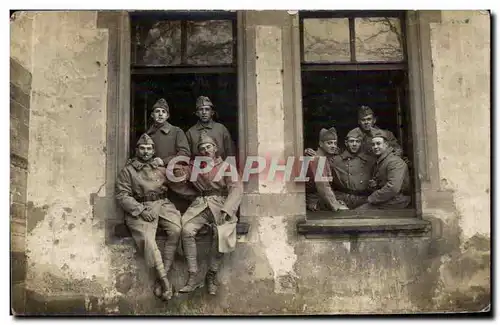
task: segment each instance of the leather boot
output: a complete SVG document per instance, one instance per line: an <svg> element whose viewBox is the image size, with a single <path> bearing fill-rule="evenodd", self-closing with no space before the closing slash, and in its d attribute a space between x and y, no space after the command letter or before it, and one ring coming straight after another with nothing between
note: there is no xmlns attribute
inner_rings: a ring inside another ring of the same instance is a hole
<svg viewBox="0 0 500 325"><path fill-rule="evenodd" d="M185 286L179 290L179 292L184 293L192 292L193 291L204 286L203 282L202 281L198 282L197 279L197 273L189 272L189 277L187 282Z"/></svg>
<svg viewBox="0 0 500 325"><path fill-rule="evenodd" d="M168 280L169 279L165 276L160 279L160 283L163 291L160 298L165 301L171 299L173 294L173 290L172 286Z"/></svg>
<svg viewBox="0 0 500 325"><path fill-rule="evenodd" d="M216 295L217 290L218 288L216 278L216 272L212 271L208 271L206 276L207 288L209 294L212 295Z"/></svg>

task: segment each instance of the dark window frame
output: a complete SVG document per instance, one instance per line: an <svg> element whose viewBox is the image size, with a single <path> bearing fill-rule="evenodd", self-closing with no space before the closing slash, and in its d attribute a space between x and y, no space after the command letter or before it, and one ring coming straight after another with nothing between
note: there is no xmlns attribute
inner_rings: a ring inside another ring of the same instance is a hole
<svg viewBox="0 0 500 325"><path fill-rule="evenodd" d="M136 44L133 40L137 27L141 28L141 25L146 25L161 20L166 21L168 20L181 22L181 64L171 65L157 65L137 64L134 56L132 54L131 67L131 75L142 74L153 74L158 75L176 73L237 73L237 53L238 49L237 30L237 13L229 11L140 11L130 13L131 31L132 32L131 53L134 53ZM228 64L206 65L186 64L187 40L187 21L208 21L210 20L226 20L231 21L232 27L233 52L232 63Z"/></svg>
<svg viewBox="0 0 500 325"><path fill-rule="evenodd" d="M331 71L360 70L407 70L408 64L407 38L406 23L406 16L405 11L384 10L372 11L359 11L352 10L348 11L299 11L300 54L301 71L316 71L327 70ZM397 18L400 20L402 38L403 42L402 46L403 50L403 60L398 62L375 61L365 62L356 62L355 39L355 18L382 18L380 17ZM317 63L304 61L304 19L310 19L313 18L349 18L349 29L350 47L351 61L339 63Z"/></svg>
<svg viewBox="0 0 500 325"><path fill-rule="evenodd" d="M409 73L407 33L407 17L405 11L382 10L376 11L299 11L300 58L301 72L312 71L366 71L397 70ZM403 44L403 60L398 62L351 62L313 63L304 61L304 19L313 18L349 18L351 61L355 61L355 33L354 18L366 18L370 17L392 17L400 19L401 29ZM403 222L402 229L409 224L413 224L415 219L420 219L418 204L415 195L412 195L412 205L408 208L396 210L391 210L392 215L388 218L384 210L366 210L362 212L357 210L337 212L319 211L315 212L311 211L306 211L306 221L298 225L299 233L307 234L316 233L340 233L344 232L357 233L357 230L351 230L343 229L342 220L355 218L365 223L367 228L373 227L374 231L379 231L372 224L372 219L387 219L388 223L398 217L409 222ZM321 226L321 220L336 220L339 224L334 228ZM429 231L428 225L425 222L418 225L417 230L425 232ZM408 108L410 109L408 92L409 82L408 77L405 81L405 86L407 94L406 99ZM412 181L412 194L417 186L413 181L414 177L410 174L410 178ZM411 126L411 120L406 122ZM398 231L398 226L395 226L395 231ZM360 230L360 232L366 232L366 230ZM392 231L387 229L383 231ZM357 229L355 225L353 229Z"/></svg>

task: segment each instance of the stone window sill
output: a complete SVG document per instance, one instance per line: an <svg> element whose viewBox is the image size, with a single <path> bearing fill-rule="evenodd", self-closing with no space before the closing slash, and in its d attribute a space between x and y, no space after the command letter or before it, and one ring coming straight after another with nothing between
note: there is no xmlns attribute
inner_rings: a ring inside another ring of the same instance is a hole
<svg viewBox="0 0 500 325"><path fill-rule="evenodd" d="M120 223L115 226L114 230L115 238L118 239L123 239L132 238L130 232L125 223ZM237 223L236 231L237 229L237 235L244 235L248 233L249 227L249 223ZM208 236L210 232L208 227L204 227L198 233L197 237L204 237ZM162 232L158 231L156 235L157 239L165 239L166 235Z"/></svg>
<svg viewBox="0 0 500 325"><path fill-rule="evenodd" d="M430 222L422 219L417 216L415 210L411 209L402 209L398 210L382 210L350 211L332 212L324 211L312 212L308 211L305 220L301 221L297 224L297 230L299 234L304 235L308 238L335 237L360 237L405 235L406 236L425 236L430 234L431 228Z"/></svg>

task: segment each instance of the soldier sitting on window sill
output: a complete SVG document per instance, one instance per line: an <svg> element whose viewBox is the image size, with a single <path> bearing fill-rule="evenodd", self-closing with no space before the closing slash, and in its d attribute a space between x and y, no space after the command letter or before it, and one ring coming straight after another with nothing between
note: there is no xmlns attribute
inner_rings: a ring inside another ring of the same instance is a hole
<svg viewBox="0 0 500 325"><path fill-rule="evenodd" d="M337 199L328 180L321 178L331 178L332 176L330 163L331 164L338 151L337 144L337 134L335 128L321 129L319 137L319 148L314 153L314 158L310 163L308 167L307 176L309 180L306 184L306 206L307 210L314 211L322 210L325 211L335 211L348 210L348 207ZM322 171L317 171L320 157L326 158L324 167ZM322 173L321 175L317 175L318 172Z"/></svg>

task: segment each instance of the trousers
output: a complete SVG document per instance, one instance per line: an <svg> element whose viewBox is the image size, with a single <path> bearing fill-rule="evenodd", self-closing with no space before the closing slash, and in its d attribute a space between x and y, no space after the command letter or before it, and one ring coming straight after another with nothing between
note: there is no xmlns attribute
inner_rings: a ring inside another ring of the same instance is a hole
<svg viewBox="0 0 500 325"><path fill-rule="evenodd" d="M181 235L184 252L188 266L188 271L191 273L197 273L198 271L197 253L196 238L195 240L196 235L201 228L207 225L213 227L215 220L210 208L207 208L198 215L185 224L182 229ZM218 251L218 241L216 229L212 228L212 236L209 257L209 271L216 272L219 270L223 254Z"/></svg>
<svg viewBox="0 0 500 325"><path fill-rule="evenodd" d="M166 275L170 269L173 262L175 252L181 236L181 227L163 218L156 218L153 222L148 222L139 217L135 218L127 216L126 219L126 223L131 233L139 253L144 257L146 265L156 269L161 277ZM163 262L162 255L156 241L156 234L158 227L167 234L164 250L165 264Z"/></svg>

